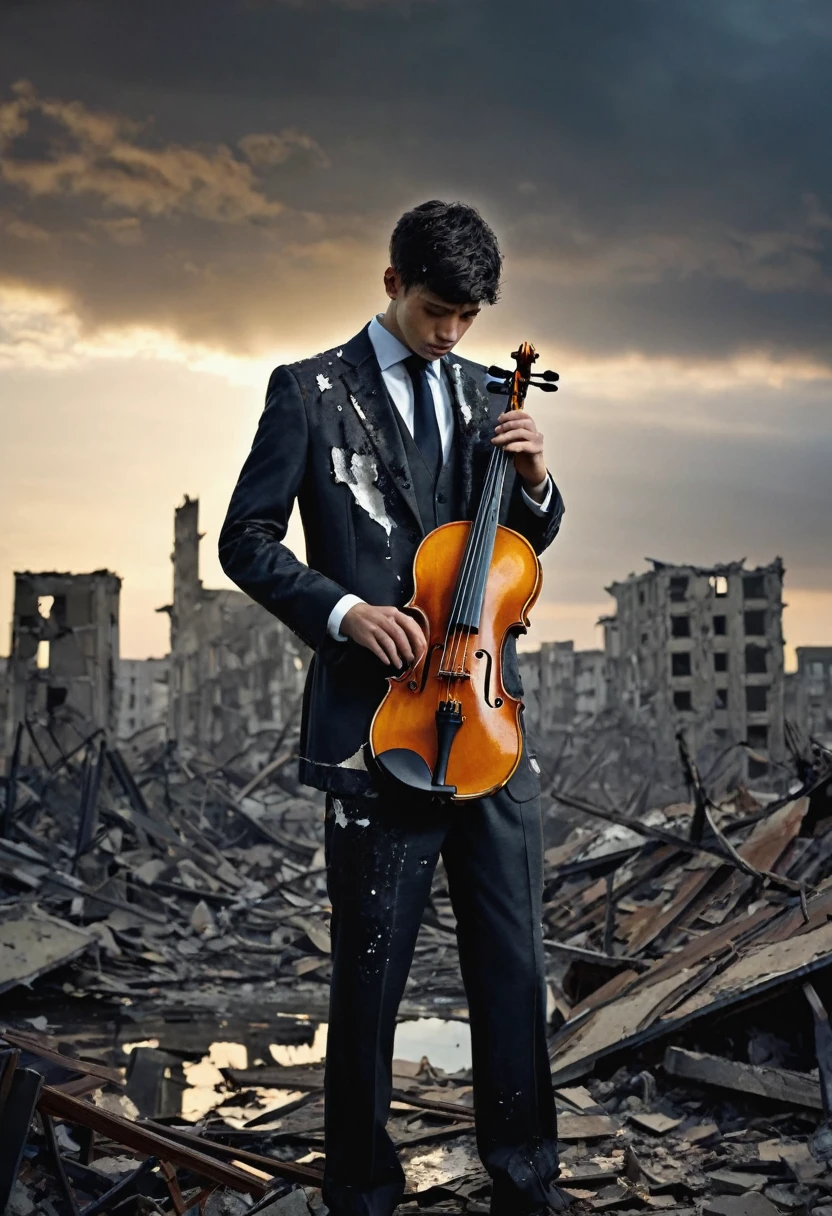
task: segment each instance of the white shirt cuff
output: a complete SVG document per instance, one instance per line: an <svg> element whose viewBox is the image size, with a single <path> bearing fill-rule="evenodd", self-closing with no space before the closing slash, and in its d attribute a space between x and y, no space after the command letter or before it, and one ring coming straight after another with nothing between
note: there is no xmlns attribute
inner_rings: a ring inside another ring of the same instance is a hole
<svg viewBox="0 0 832 1216"><path fill-rule="evenodd" d="M354 594L346 594L336 603L329 616L327 623L327 632L337 641L348 641L347 635L340 633L341 621L348 610L356 604L366 602Z"/></svg>
<svg viewBox="0 0 832 1216"><path fill-rule="evenodd" d="M553 480L550 474L547 473L547 489L543 500L539 502L532 498L526 491L524 486L521 486L522 497L531 510L536 514L541 516L546 514L551 504L553 492Z"/></svg>

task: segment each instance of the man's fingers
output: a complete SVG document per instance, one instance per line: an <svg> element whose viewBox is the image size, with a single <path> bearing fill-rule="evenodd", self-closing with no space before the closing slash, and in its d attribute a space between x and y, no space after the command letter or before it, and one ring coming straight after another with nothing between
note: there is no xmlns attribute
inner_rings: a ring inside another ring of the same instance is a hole
<svg viewBox="0 0 832 1216"><path fill-rule="evenodd" d="M381 661L386 665L389 665L389 660L388 658L380 646L376 643L374 639L370 638L364 645Z"/></svg>
<svg viewBox="0 0 832 1216"><path fill-rule="evenodd" d="M381 647L386 657L386 661L399 668L403 665L392 637L384 626L380 626L376 635L376 640Z"/></svg>
<svg viewBox="0 0 832 1216"><path fill-rule="evenodd" d="M412 646L408 634L404 628L402 628L396 620L391 620L388 624L389 633L398 652L402 657L405 664L410 664L414 661L414 657Z"/></svg>
<svg viewBox="0 0 832 1216"><path fill-rule="evenodd" d="M403 630L407 635L413 650L414 657L417 658L422 654L426 646L423 630L415 619L407 614L399 611L396 619Z"/></svg>

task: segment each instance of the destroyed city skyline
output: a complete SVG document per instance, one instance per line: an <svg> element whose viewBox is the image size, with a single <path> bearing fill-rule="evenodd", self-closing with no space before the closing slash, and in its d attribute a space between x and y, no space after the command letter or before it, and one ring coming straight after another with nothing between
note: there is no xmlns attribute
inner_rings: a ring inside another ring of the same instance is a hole
<svg viewBox="0 0 832 1216"><path fill-rule="evenodd" d="M581 649L601 644L595 621L611 609L603 587L645 569L645 556L709 567L745 556L749 567L784 559L787 666L794 667L794 647L832 644L832 572L827 535L832 445L829 242L832 223L830 168L816 147L832 101L822 84L832 19L825 6L724 3L606 6L512 8L512 21L495 0L275 3L221 0L208 4L93 6L73 2L5 6L0 41L0 394L5 472L0 485L0 653L7 653L14 570L114 571L122 578L121 654L128 658L167 653L167 620L155 610L170 598L171 514L185 492L201 501L203 580L210 587L230 588L216 558L216 539L236 477L250 445L272 367L350 337L386 302L380 285L391 221L425 197L463 198L479 206L506 252L503 292L458 348L465 356L499 364L526 337L561 374L562 392L532 405L567 506L562 534L544 561L545 583L528 642L572 638ZM495 48L519 66L506 89ZM302 554L299 527L288 538Z"/></svg>

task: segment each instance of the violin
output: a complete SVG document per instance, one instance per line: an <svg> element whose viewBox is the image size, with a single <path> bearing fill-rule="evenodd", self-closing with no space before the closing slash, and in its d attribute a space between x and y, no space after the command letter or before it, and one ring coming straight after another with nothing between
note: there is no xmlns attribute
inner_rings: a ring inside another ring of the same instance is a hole
<svg viewBox="0 0 832 1216"><path fill-rule="evenodd" d="M511 455L494 445L474 519L443 524L423 537L414 559L414 593L404 608L419 619L427 639L424 653L403 672L388 678L388 689L373 718L370 731L370 750L381 771L407 787L461 801L490 795L506 784L519 764L523 743L520 721L522 701L507 692L502 681L502 650L508 634L525 632L530 622L528 615L542 588L542 568L528 539L498 523L507 465ZM538 355L529 342L511 354L517 367L512 371L489 367L489 391L508 395L508 410L522 408L529 386L557 392L556 372L531 372Z"/></svg>

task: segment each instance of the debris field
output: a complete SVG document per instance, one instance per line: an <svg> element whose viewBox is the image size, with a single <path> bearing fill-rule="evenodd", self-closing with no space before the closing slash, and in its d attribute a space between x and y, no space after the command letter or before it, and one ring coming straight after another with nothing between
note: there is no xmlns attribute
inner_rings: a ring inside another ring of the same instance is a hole
<svg viewBox="0 0 832 1216"><path fill-rule="evenodd" d="M325 1215L322 1201L324 1052L330 963L322 796L297 785L286 739L258 773L160 745L118 751L97 734L67 751L33 722L24 724L0 794L0 1208L16 1216L113 1213ZM712 797L681 748L688 800L651 807L647 786L618 798L575 772L547 781L543 801L546 860L544 906L552 1077L559 1112L562 1182L576 1212L660 1210L718 1216L832 1215L832 843L832 755L818 746L765 794L740 787ZM466 1008L447 887L440 864L400 1017L422 1046L395 1060L390 1128L409 1181L401 1213L488 1213L491 1185L476 1156L470 1056L465 1057ZM458 1029L460 1050L438 1063L437 1029Z"/></svg>

